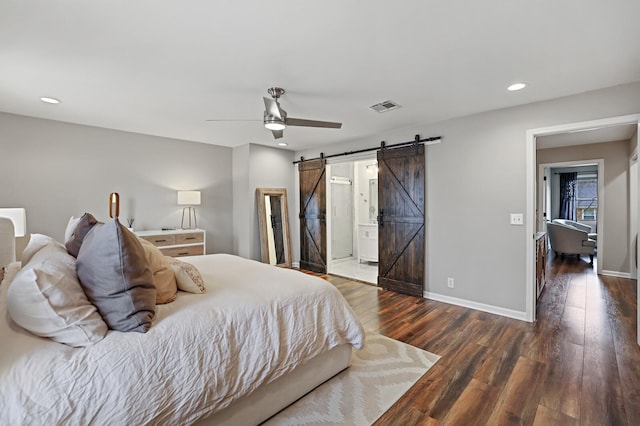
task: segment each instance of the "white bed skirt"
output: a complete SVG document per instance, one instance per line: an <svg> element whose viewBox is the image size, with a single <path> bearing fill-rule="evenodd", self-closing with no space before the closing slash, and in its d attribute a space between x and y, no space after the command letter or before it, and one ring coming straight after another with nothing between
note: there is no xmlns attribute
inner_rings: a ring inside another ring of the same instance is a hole
<svg viewBox="0 0 640 426"><path fill-rule="evenodd" d="M281 377L250 394L237 400L228 407L207 418L201 420L195 424L199 426L237 426L258 425L297 400L318 386L350 366L352 354L352 346L348 344L343 344L319 355L302 365L297 367L290 373Z"/></svg>

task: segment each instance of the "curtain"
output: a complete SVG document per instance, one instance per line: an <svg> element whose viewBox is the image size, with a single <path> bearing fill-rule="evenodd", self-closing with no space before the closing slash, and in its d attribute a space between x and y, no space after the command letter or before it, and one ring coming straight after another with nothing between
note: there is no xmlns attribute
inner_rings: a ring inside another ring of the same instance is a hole
<svg viewBox="0 0 640 426"><path fill-rule="evenodd" d="M570 173L560 173L560 207L559 218L576 221L576 196L577 176L577 172L572 172Z"/></svg>

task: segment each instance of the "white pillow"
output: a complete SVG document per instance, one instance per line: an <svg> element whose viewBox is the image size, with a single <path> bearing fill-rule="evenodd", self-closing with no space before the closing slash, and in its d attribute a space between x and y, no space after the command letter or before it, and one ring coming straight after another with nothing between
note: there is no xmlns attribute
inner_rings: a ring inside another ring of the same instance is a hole
<svg viewBox="0 0 640 426"><path fill-rule="evenodd" d="M66 248L62 244L51 237L45 235L39 234L31 234L30 239L22 254L21 260L23 265L25 265L32 259L35 254L43 248L47 246L55 246L63 248L66 252Z"/></svg>
<svg viewBox="0 0 640 426"><path fill-rule="evenodd" d="M200 294L205 292L205 286L203 278L197 268L192 264L178 260L178 259L166 256L171 261L171 266L175 274L178 289L187 292Z"/></svg>
<svg viewBox="0 0 640 426"><path fill-rule="evenodd" d="M71 216L66 227L64 235L64 242L66 243L70 239L74 232L78 224L82 218L82 216L80 217Z"/></svg>
<svg viewBox="0 0 640 426"><path fill-rule="evenodd" d="M14 322L34 334L43 337L48 337L55 341L76 347L82 347L91 345L105 338L108 328L94 305L89 302L78 280L76 273L75 258L67 253L65 247L58 243L46 245L36 252L16 275L8 288L8 311Z"/></svg>

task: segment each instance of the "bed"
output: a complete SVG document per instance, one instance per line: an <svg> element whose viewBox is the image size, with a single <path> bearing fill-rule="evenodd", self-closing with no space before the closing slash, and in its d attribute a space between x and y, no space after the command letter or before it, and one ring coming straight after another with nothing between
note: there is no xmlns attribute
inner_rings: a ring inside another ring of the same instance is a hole
<svg viewBox="0 0 640 426"><path fill-rule="evenodd" d="M180 292L174 302L157 306L152 325L146 333L108 331L103 340L85 348L75 348L30 334L12 321L7 310L8 276L0 287L0 342L4 343L0 356L0 424L192 424L243 425L258 424L350 365L352 350L362 348L365 338L363 328L337 289L323 279L226 254L182 258L199 270L205 282L206 291L203 295Z"/></svg>

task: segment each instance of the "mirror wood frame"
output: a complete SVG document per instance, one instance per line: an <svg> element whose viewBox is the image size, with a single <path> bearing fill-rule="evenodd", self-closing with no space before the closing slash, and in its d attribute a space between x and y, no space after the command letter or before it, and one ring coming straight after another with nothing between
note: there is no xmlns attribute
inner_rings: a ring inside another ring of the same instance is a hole
<svg viewBox="0 0 640 426"><path fill-rule="evenodd" d="M268 196L276 196L280 197L281 203L281 209L283 234L284 256L284 262L275 265L277 266L291 268L292 266L290 236L287 196L285 188L256 188L256 194L258 218L260 234L261 256L262 263L270 264L269 253L269 247L265 197Z"/></svg>

